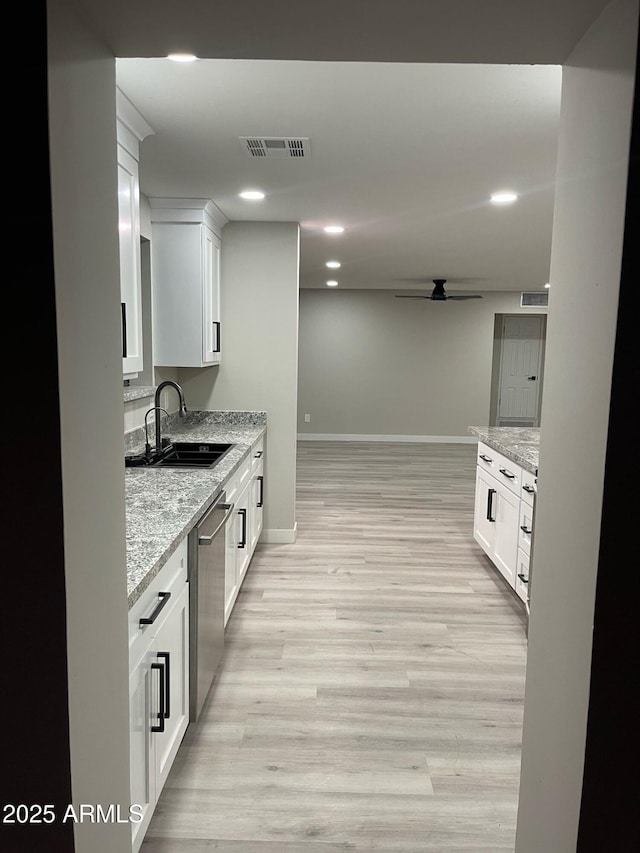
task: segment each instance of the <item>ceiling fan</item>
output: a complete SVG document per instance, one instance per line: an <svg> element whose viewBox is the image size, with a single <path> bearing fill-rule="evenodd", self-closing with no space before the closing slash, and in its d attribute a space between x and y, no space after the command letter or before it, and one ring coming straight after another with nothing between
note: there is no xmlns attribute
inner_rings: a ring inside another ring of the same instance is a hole
<svg viewBox="0 0 640 853"><path fill-rule="evenodd" d="M447 280L438 278L433 280L434 288L430 295L415 294L409 295L395 294L395 298L418 299L428 299L434 301L465 300L483 298L481 294L471 294L449 295L445 292L444 286Z"/></svg>

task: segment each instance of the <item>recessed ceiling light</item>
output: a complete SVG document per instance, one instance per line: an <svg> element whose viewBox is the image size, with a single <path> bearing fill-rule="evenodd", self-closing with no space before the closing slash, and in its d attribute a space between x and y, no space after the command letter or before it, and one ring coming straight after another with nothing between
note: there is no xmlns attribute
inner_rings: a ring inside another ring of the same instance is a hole
<svg viewBox="0 0 640 853"><path fill-rule="evenodd" d="M334 280L328 280L326 283L327 286L332 287L337 287L338 285L338 281Z"/></svg>
<svg viewBox="0 0 640 853"><path fill-rule="evenodd" d="M168 59L175 62L181 62L186 63L196 61L198 57L192 54L184 53L172 53L167 56Z"/></svg>
<svg viewBox="0 0 640 853"><path fill-rule="evenodd" d="M249 200L261 200L265 198L265 194L263 192L256 190L247 190L240 193L239 196L244 199Z"/></svg>
<svg viewBox="0 0 640 853"><path fill-rule="evenodd" d="M547 283L543 286L546 288L550 288L550 283Z"/></svg>
<svg viewBox="0 0 640 853"><path fill-rule="evenodd" d="M344 226L336 225L325 226L324 231L327 233L332 234L336 234L344 232Z"/></svg>
<svg viewBox="0 0 640 853"><path fill-rule="evenodd" d="M333 269L337 269L341 267L341 263L337 261L333 260L331 261L326 262L326 266L329 268Z"/></svg>
<svg viewBox="0 0 640 853"><path fill-rule="evenodd" d="M503 191L492 194L490 199L491 203L499 205L507 204L511 204L517 200L518 196L517 194L511 191Z"/></svg>

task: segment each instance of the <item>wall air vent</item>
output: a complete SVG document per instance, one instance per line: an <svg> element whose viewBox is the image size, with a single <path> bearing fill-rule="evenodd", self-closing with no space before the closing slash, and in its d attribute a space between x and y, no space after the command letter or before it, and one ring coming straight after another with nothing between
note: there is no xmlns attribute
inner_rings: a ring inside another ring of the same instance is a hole
<svg viewBox="0 0 640 853"><path fill-rule="evenodd" d="M541 307L548 307L548 298L549 294L548 291L535 291L533 292L521 292L521 296L520 307L532 307L536 308Z"/></svg>
<svg viewBox="0 0 640 853"><path fill-rule="evenodd" d="M246 154L252 158L302 159L310 156L310 138L256 137L240 137L239 141Z"/></svg>

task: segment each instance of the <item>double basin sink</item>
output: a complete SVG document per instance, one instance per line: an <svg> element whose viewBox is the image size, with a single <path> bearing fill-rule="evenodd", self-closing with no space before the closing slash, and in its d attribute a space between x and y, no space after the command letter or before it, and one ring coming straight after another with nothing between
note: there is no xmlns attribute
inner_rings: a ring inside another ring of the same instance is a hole
<svg viewBox="0 0 640 853"><path fill-rule="evenodd" d="M125 467L172 468L191 469L210 468L217 464L234 446L233 444L204 442L181 442L177 441L170 444L159 453L155 452L148 455L141 454L125 456Z"/></svg>

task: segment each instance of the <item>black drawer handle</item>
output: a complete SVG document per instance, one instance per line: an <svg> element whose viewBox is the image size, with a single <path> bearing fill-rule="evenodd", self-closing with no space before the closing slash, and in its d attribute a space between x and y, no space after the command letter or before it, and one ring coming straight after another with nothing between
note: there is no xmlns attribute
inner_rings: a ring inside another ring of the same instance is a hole
<svg viewBox="0 0 640 853"><path fill-rule="evenodd" d="M164 659L165 673L165 691L164 714L164 719L170 719L170 652L158 652L156 657Z"/></svg>
<svg viewBox="0 0 640 853"><path fill-rule="evenodd" d="M525 525L521 525L520 528L525 534L530 535L532 534L532 529L529 528Z"/></svg>
<svg viewBox="0 0 640 853"><path fill-rule="evenodd" d="M171 596L171 592L160 592L159 595L160 600L150 617L144 617L139 619L139 627L153 624L160 613L167 603Z"/></svg>
<svg viewBox="0 0 640 853"><path fill-rule="evenodd" d="M121 317L122 339L122 357L125 358L127 357L127 332L126 309L126 303L122 302L121 305Z"/></svg>
<svg viewBox="0 0 640 853"><path fill-rule="evenodd" d="M263 451L261 450L255 453L254 458L258 459L262 457L263 455Z"/></svg>
<svg viewBox="0 0 640 853"><path fill-rule="evenodd" d="M263 507L264 478L262 475L257 477L257 479L260 485L260 492L258 501L256 505L259 508Z"/></svg>
<svg viewBox="0 0 640 853"><path fill-rule="evenodd" d="M524 574L520 573L518 573L518 577L524 584L528 584L528 579Z"/></svg>
<svg viewBox="0 0 640 853"><path fill-rule="evenodd" d="M212 351L216 353L221 353L221 325L219 321L213 321L213 325L216 329L216 346Z"/></svg>
<svg viewBox="0 0 640 853"><path fill-rule="evenodd" d="M492 517L493 505L493 497L496 493L496 489L488 488L487 507L487 512L486 516L487 520L491 522L495 522L496 518Z"/></svg>
<svg viewBox="0 0 640 853"><path fill-rule="evenodd" d="M489 463L493 461L491 458L483 454L479 454L479 457L485 461Z"/></svg>
<svg viewBox="0 0 640 853"><path fill-rule="evenodd" d="M523 490L529 494L533 494L535 491L533 487L528 485L523 485Z"/></svg>
<svg viewBox="0 0 640 853"><path fill-rule="evenodd" d="M241 541L237 547L242 549L246 547L247 533L247 509L243 508L238 510L238 511L242 518L242 532Z"/></svg>
<svg viewBox="0 0 640 853"><path fill-rule="evenodd" d="M151 725L151 732L165 732L165 724L166 712L165 708L166 692L166 677L164 664L158 663L152 663L150 668L153 670L158 670L160 677L160 688L159 692L160 698L160 709L157 715L159 722L157 725Z"/></svg>
<svg viewBox="0 0 640 853"><path fill-rule="evenodd" d="M503 468L498 469L502 475L509 479L515 479L515 475Z"/></svg>

